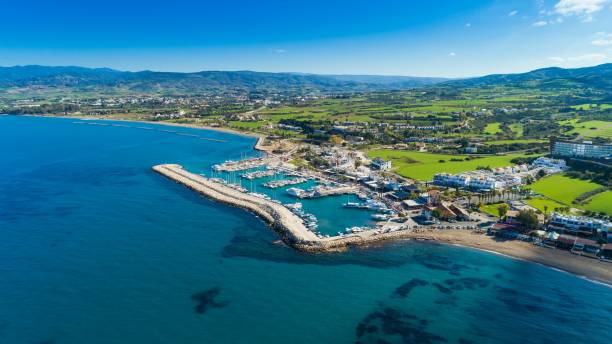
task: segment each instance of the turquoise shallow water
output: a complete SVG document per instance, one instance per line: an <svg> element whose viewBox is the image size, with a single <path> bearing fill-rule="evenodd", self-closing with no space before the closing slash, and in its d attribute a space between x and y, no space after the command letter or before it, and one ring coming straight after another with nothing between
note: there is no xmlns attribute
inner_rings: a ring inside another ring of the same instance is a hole
<svg viewBox="0 0 612 344"><path fill-rule="evenodd" d="M215 204L149 171L152 164L178 162L190 169L206 171L214 163L252 153L253 139L221 133L150 125L128 124L132 128L75 124L73 120L0 116L0 333L0 343L385 343L519 343L607 343L611 342L612 289L555 270L478 251L443 245L403 242L338 254L306 255L273 243L277 238L261 221L244 211ZM333 200L312 206L314 212L350 223L354 216L337 211ZM139 126L226 140L220 143L164 131L139 129L134 127Z"/></svg>

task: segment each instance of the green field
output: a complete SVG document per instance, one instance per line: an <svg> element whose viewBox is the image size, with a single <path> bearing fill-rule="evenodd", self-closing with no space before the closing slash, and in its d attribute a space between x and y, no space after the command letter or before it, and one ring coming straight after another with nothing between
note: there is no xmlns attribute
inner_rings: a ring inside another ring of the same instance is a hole
<svg viewBox="0 0 612 344"><path fill-rule="evenodd" d="M533 198L531 199L526 200L526 203L539 210L540 210L543 214L545 210L544 207L547 206L547 213L553 212L555 208L560 208L567 207L567 205L562 204L558 202L548 199L542 198Z"/></svg>
<svg viewBox="0 0 612 344"><path fill-rule="evenodd" d="M492 168L512 165L511 160L517 157L525 156L520 154L511 154L500 156L489 156L478 158L472 160L450 161L452 159L464 159L468 156L460 155L448 155L407 151L402 151L385 149L383 150L374 150L367 152L368 156L372 158L377 157L392 161L394 171L402 176L419 180L431 180L436 173L444 172L451 173L457 173L474 170L479 166L488 166ZM445 162L438 162L443 159Z"/></svg>
<svg viewBox="0 0 612 344"><path fill-rule="evenodd" d="M240 129L256 129L261 127L264 123L265 122L249 122L233 121L229 121L228 123L230 127L234 127Z"/></svg>
<svg viewBox="0 0 612 344"><path fill-rule="evenodd" d="M591 182L578 179L573 179L566 176L558 174L544 178L529 186L533 191L546 197L569 206L577 207L571 202L577 197L586 192L596 189L600 187L598 184Z"/></svg>
<svg viewBox="0 0 612 344"><path fill-rule="evenodd" d="M606 191L596 195L589 199L588 203L583 206L583 209L598 212L603 212L609 215L612 215L612 191Z"/></svg>
<svg viewBox="0 0 612 344"><path fill-rule="evenodd" d="M502 132L501 127L501 123L497 122L493 123L488 123L484 129L484 133L490 135L494 135Z"/></svg>
<svg viewBox="0 0 612 344"><path fill-rule="evenodd" d="M493 204L488 204L480 206L480 210L490 215L497 217L499 217L499 214L497 209L500 204L503 204L501 203L491 203Z"/></svg>
<svg viewBox="0 0 612 344"><path fill-rule="evenodd" d="M572 126L574 128L564 133L569 135L576 133L581 136L586 138L601 137L611 139L612 137L612 121L603 121L595 120L591 121L579 122L575 120L566 121L560 122L560 124Z"/></svg>
<svg viewBox="0 0 612 344"><path fill-rule="evenodd" d="M519 138L523 136L523 130L524 132L523 125L524 124L519 123L515 123L510 125L509 124L510 129L515 133L516 137L520 137Z"/></svg>

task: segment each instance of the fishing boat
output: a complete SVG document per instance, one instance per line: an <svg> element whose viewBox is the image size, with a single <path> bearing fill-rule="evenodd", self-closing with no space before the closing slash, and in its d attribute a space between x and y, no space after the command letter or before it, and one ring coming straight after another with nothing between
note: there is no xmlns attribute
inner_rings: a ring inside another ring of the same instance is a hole
<svg viewBox="0 0 612 344"><path fill-rule="evenodd" d="M289 203L285 205L285 206L291 210L295 210L302 209L302 203L298 202L294 203Z"/></svg>
<svg viewBox="0 0 612 344"><path fill-rule="evenodd" d="M297 188L288 188L286 191L286 193L290 195L295 197L299 197L303 195L305 191L303 189Z"/></svg>
<svg viewBox="0 0 612 344"><path fill-rule="evenodd" d="M372 219L379 221L387 221L390 217L390 215L386 214L373 214L371 215Z"/></svg>
<svg viewBox="0 0 612 344"><path fill-rule="evenodd" d="M347 233L356 233L363 232L363 231L368 228L363 227L356 226L348 228L346 230Z"/></svg>
<svg viewBox="0 0 612 344"><path fill-rule="evenodd" d="M348 202L343 204L343 207L348 208L358 208L356 209L364 208L364 205L362 203L354 202Z"/></svg>

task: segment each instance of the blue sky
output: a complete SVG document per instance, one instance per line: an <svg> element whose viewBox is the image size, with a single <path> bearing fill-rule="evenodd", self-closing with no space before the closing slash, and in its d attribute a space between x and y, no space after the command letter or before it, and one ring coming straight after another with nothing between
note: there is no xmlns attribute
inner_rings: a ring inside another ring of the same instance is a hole
<svg viewBox="0 0 612 344"><path fill-rule="evenodd" d="M547 66L576 67L612 62L612 0L518 0L364 1L360 0L344 1L200 1L190 0L156 1L105 0L75 1L8 0L2 7L2 24L0 28L0 66L32 64L107 67L125 70L193 71L206 70L250 70L280 72L286 71L315 73L408 75L461 77L495 73L520 72Z"/></svg>

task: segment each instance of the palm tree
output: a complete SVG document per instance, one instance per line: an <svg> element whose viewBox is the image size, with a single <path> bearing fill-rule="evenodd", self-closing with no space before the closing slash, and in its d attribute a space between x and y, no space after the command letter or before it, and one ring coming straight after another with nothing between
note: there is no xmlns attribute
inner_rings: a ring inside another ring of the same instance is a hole
<svg viewBox="0 0 612 344"><path fill-rule="evenodd" d="M497 208L498 213L500 220L507 214L509 208L508 204L504 203L501 203Z"/></svg>

